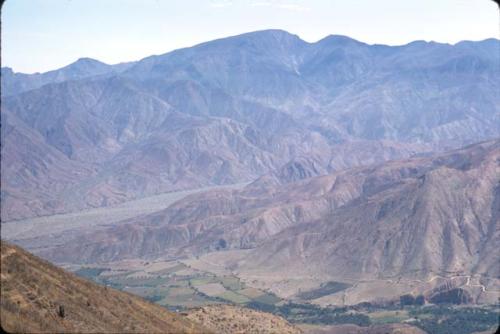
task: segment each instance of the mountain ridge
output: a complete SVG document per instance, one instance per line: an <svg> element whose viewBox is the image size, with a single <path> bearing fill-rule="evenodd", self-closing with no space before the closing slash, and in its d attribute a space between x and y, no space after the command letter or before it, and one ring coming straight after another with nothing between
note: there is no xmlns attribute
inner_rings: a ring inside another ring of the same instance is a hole
<svg viewBox="0 0 500 334"><path fill-rule="evenodd" d="M326 172L461 146L500 135L498 100L498 64L493 61L498 40L489 40L475 48L468 44L383 47L354 42L340 43L335 36L318 43L305 43L296 36L277 30L251 33L210 42L133 62L118 70L111 66L106 74L48 84L19 94L2 97L2 116L19 123L26 144L17 147L15 137L4 136L2 152L5 156L18 156L13 150L29 155L31 150L45 151L47 145L65 155L62 161L43 161L43 165L59 164L64 175L73 175L72 186L52 192L46 170L25 160L8 162L20 165L3 179L2 206L3 221L109 205L163 192L213 185L251 181L301 157L314 157L319 171ZM36 193L50 193L50 199L41 199ZM72 173L69 161L78 167L79 173ZM9 76L2 76L2 85L9 85ZM179 138L189 138L189 145L183 145ZM32 209L29 202L40 202ZM362 146L378 148L375 152Z"/></svg>
<svg viewBox="0 0 500 334"><path fill-rule="evenodd" d="M152 258L164 256L193 256L215 251L220 239L224 239L227 249L252 249L246 260L232 265L247 270L268 268L277 271L280 264L291 271L291 264L340 278L358 279L380 275L425 275L429 272L461 272L496 276L491 249L499 241L495 221L500 214L495 204L498 200L499 144L497 140L478 144L444 154L383 163L378 165L350 169L282 184L257 181L240 190L217 191L191 195L162 211L133 219L106 230L78 236L78 240L68 241L62 249L40 250L41 254L57 262L104 262L130 258ZM347 254L357 254L355 264ZM455 190L454 194L447 192L451 184ZM329 259L329 267L319 260ZM481 172L481 180L475 179Z"/></svg>

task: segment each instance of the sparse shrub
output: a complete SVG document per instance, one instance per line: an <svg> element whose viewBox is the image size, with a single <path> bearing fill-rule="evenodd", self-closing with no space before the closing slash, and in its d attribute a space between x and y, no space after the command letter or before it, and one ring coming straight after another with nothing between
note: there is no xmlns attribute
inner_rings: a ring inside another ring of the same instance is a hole
<svg viewBox="0 0 500 334"><path fill-rule="evenodd" d="M418 295L415 299L415 304L418 305L424 305L425 303L425 297L422 295Z"/></svg>
<svg viewBox="0 0 500 334"><path fill-rule="evenodd" d="M469 292L460 288L455 288L450 290L442 292L437 293L430 298L430 302L436 304L465 304L473 302Z"/></svg>
<svg viewBox="0 0 500 334"><path fill-rule="evenodd" d="M64 318L65 318L65 310L63 305L59 305L58 310L58 312L57 312L59 316L59 317Z"/></svg>
<svg viewBox="0 0 500 334"><path fill-rule="evenodd" d="M413 305L415 302L415 297L413 295L409 294L405 294L405 295L400 296L400 302L401 306L409 305Z"/></svg>
<svg viewBox="0 0 500 334"><path fill-rule="evenodd" d="M227 246L227 242L223 239L219 239L218 244L219 247L223 249L225 249Z"/></svg>

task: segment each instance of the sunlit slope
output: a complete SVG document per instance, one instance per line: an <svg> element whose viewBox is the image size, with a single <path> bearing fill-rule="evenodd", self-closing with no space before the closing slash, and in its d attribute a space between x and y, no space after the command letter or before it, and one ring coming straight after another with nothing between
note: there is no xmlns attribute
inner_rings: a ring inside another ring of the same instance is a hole
<svg viewBox="0 0 500 334"><path fill-rule="evenodd" d="M8 332L37 332L54 333L61 332L96 333L117 332L138 333L207 333L207 330L196 324L157 305L152 304L132 295L92 283L56 267L30 254L15 246L2 242L1 247L1 327Z"/></svg>
<svg viewBox="0 0 500 334"><path fill-rule="evenodd" d="M85 59L59 70L38 75L21 75L2 68L2 99L2 220L13 220L111 205L164 192L251 181L264 174L286 166L294 169L294 162L306 160L313 166L303 177L410 156L418 152L456 147L500 136L499 113L498 39L475 42L461 42L454 45L418 41L401 46L370 45L342 36L330 36L315 43L307 43L296 36L280 30L265 30L217 40L116 67Z"/></svg>

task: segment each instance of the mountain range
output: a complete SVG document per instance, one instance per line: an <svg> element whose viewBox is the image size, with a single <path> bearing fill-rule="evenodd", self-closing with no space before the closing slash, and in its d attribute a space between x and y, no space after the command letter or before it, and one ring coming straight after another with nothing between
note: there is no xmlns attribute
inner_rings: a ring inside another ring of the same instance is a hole
<svg viewBox="0 0 500 334"><path fill-rule="evenodd" d="M500 141L494 140L428 157L417 157L364 167L359 167L289 183L281 183L274 174L265 175L242 189L208 191L191 195L160 211L130 219L105 229L80 233L61 245L47 246L38 250L39 254L53 261L64 263L104 263L118 260L140 258L146 259L192 257L222 250L246 250L242 258L226 261L225 265L235 271L248 272L255 271L268 272L309 273L316 277L327 277L343 280L402 277L413 278L428 278L430 274L479 275L495 278L500 275L495 249L500 243Z"/></svg>
<svg viewBox="0 0 500 334"><path fill-rule="evenodd" d="M498 39L490 39L478 42L465 41L453 45L419 41L400 46L369 45L344 36L329 36L315 43L308 43L282 30L265 30L217 40L124 64L110 65L85 58L61 69L45 73L29 75L2 68L2 221L6 221L111 205L152 194L211 185L253 181L266 175L275 175L273 182L285 183L357 167L441 151L500 136Z"/></svg>

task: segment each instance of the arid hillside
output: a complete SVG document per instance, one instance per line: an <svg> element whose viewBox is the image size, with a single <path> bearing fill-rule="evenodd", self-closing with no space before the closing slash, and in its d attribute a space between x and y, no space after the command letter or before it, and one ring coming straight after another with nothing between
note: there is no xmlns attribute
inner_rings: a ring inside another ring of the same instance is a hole
<svg viewBox="0 0 500 334"><path fill-rule="evenodd" d="M409 157L419 152L440 151L500 136L499 117L498 40L492 39L476 42L461 42L453 45L418 41L401 46L369 45L345 36L330 36L311 44L283 30L264 30L216 40L160 55L147 57L137 62L112 66L90 59L82 59L64 68L41 74L29 75L2 68L2 204L2 220L6 221L107 206L159 193L250 181L285 166L282 177L289 180L384 161ZM309 162L304 170L295 164L302 159Z"/></svg>
<svg viewBox="0 0 500 334"><path fill-rule="evenodd" d="M255 333L298 334L302 331L297 327L293 326L284 319L268 313L261 312L251 309L226 305L213 305L194 309L189 312L187 317L194 322L199 323L216 333L221 334L246 334Z"/></svg>
<svg viewBox="0 0 500 334"><path fill-rule="evenodd" d="M426 334L426 332L416 327L411 326L406 324L399 324L377 325L366 327L361 327L354 325L346 324L348 325L322 326L311 326L307 325L301 326L306 334Z"/></svg>
<svg viewBox="0 0 500 334"><path fill-rule="evenodd" d="M211 191L189 196L162 211L135 218L114 227L78 236L64 244L40 250L40 254L56 262L87 263L105 262L127 258L153 258L163 256L189 256L230 249L251 249L243 260L227 265L233 268L274 272L278 270L322 274L339 278L360 278L401 275L411 277L439 273L481 274L494 277L498 275L498 269L495 265L495 247L499 241L498 220L500 216L500 187L499 141L490 141L438 155L390 162L370 167L353 169L282 185L269 184L262 179L240 190Z"/></svg>
<svg viewBox="0 0 500 334"><path fill-rule="evenodd" d="M280 317L272 314L230 305L216 305L189 310L188 312L174 313L161 306L151 303L131 294L96 284L76 276L32 255L18 247L2 241L1 246L1 326L6 332L49 333L264 333L283 333L298 334L302 331Z"/></svg>
<svg viewBox="0 0 500 334"><path fill-rule="evenodd" d="M1 246L1 327L8 332L47 333L104 333L108 332L147 333L208 333L207 329L165 309L129 294L89 282L54 266L16 247L2 241Z"/></svg>

